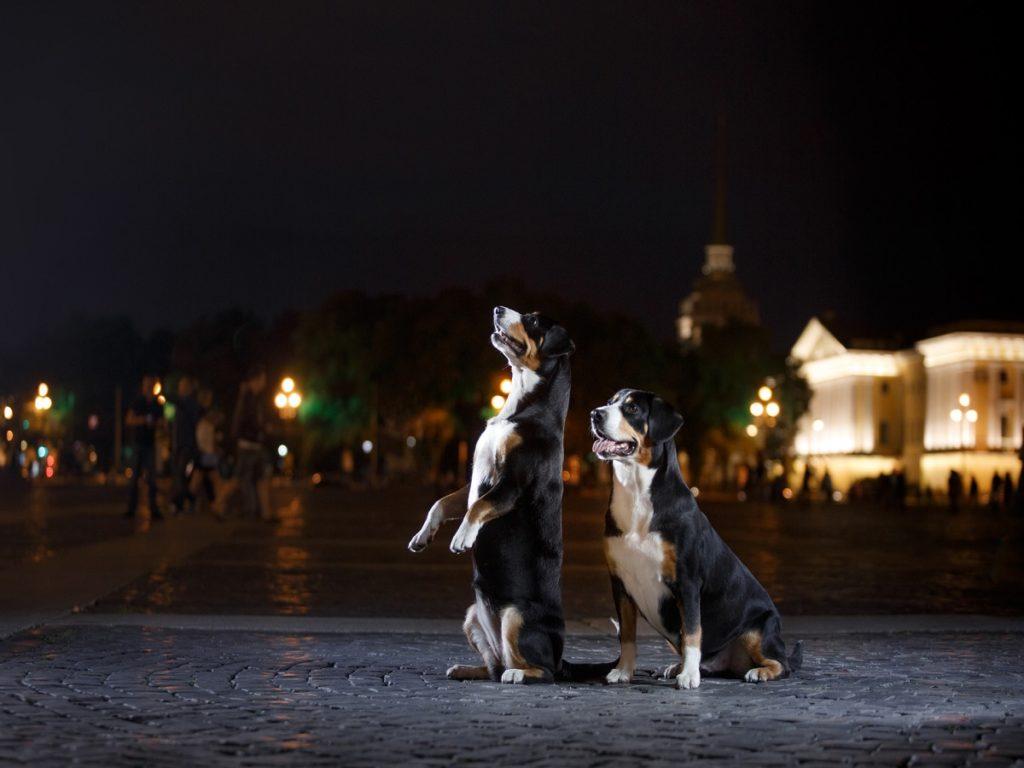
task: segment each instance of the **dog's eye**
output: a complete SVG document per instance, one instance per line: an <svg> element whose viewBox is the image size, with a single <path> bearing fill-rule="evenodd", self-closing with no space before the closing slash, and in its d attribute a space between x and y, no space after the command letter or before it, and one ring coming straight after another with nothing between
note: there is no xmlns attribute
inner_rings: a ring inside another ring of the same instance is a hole
<svg viewBox="0 0 1024 768"><path fill-rule="evenodd" d="M636 414L639 410L638 406L633 403L627 403L623 409L625 413L632 415Z"/></svg>

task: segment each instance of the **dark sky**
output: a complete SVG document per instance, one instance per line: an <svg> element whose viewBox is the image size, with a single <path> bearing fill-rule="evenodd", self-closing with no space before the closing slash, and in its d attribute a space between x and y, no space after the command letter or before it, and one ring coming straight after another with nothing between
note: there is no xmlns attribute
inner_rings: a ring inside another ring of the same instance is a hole
<svg viewBox="0 0 1024 768"><path fill-rule="evenodd" d="M1010 20L979 9L936 14L936 5L897 9L864 4L723 2L650 4L322 2L146 2L54 4L32 0L0 10L0 275L6 299L1 345L23 344L36 329L79 312L131 314L147 331L236 304L266 312L314 305L334 289L420 293L512 273L537 286L641 317L660 333L669 335L676 308L698 271L711 224L714 118L721 113L728 123L730 229L740 277L759 301L778 344L790 343L810 314L832 307L850 322L912 333L927 324L967 317L1022 318L1021 286L1001 273L1017 255L1019 139L1011 142L1009 110L1017 98Z"/></svg>

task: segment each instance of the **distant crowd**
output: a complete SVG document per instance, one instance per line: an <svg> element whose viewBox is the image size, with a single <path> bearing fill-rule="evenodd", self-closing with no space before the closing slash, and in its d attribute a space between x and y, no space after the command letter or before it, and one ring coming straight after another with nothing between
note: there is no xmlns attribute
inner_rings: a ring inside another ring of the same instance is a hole
<svg viewBox="0 0 1024 768"><path fill-rule="evenodd" d="M155 376L143 376L138 394L128 407L125 419L129 437L128 446L130 480L127 518L135 517L139 503L140 483L146 481L151 519L165 519L157 496L157 434L166 424L166 403L173 407L173 417L170 421L170 463L172 482L170 504L176 514L207 508L220 518L227 513L229 505L236 502L242 514L266 519L270 517L269 487L270 467L266 442L273 427L266 411L267 374L263 368L256 368L242 381L230 423L214 402L212 391L202 387L190 376L180 377L174 394L163 393Z"/></svg>

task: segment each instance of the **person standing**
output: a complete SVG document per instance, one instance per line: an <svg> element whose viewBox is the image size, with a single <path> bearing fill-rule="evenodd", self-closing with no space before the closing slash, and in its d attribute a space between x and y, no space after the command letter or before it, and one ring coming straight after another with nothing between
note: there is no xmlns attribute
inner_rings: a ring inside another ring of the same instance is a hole
<svg viewBox="0 0 1024 768"><path fill-rule="evenodd" d="M181 514L188 507L193 508L196 500L190 488L191 475L196 465L198 454L196 439L196 428L201 415L201 408L194 395L194 383L190 376L184 376L178 381L173 425L172 440L173 451L172 456L173 486L172 501L176 514Z"/></svg>
<svg viewBox="0 0 1024 768"><path fill-rule="evenodd" d="M156 472L156 431L163 418L163 409L157 400L155 389L157 381L154 376L148 375L143 377L139 395L132 403L126 415L125 423L131 430L131 480L128 507L124 517L134 518L138 506L139 484L145 472L147 482L150 514L153 520L163 520L157 501Z"/></svg>
<svg viewBox="0 0 1024 768"><path fill-rule="evenodd" d="M961 475L955 470L951 469L947 481L947 486L948 500L950 512L954 513L959 511L961 498L963 491L963 481Z"/></svg>
<svg viewBox="0 0 1024 768"><path fill-rule="evenodd" d="M270 518L269 497L269 488L266 470L266 457L264 447L267 426L265 396L267 380L265 369L256 368L241 385L233 417L232 430L237 446L237 456L235 475L242 497L243 513L265 519Z"/></svg>
<svg viewBox="0 0 1024 768"><path fill-rule="evenodd" d="M219 495L218 487L220 478L219 471L221 455L218 446L217 431L224 419L220 411L214 408L212 391L208 389L201 389L198 396L201 414L195 429L195 438L197 449L196 469L193 476L198 479L202 493L201 498L207 506L212 506ZM215 513L221 517L220 511L214 506Z"/></svg>

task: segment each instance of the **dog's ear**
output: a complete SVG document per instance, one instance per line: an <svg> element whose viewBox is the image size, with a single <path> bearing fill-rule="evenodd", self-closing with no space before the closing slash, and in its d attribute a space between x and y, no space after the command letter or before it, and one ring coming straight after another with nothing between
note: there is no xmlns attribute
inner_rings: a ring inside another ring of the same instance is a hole
<svg viewBox="0 0 1024 768"><path fill-rule="evenodd" d="M559 325L554 325L548 330L543 339L541 350L546 357L554 357L572 354L575 350L575 346L565 329Z"/></svg>
<svg viewBox="0 0 1024 768"><path fill-rule="evenodd" d="M673 437L683 424L683 417L669 404L660 397L655 397L652 401L648 417L649 429L649 439L656 444L669 440Z"/></svg>

